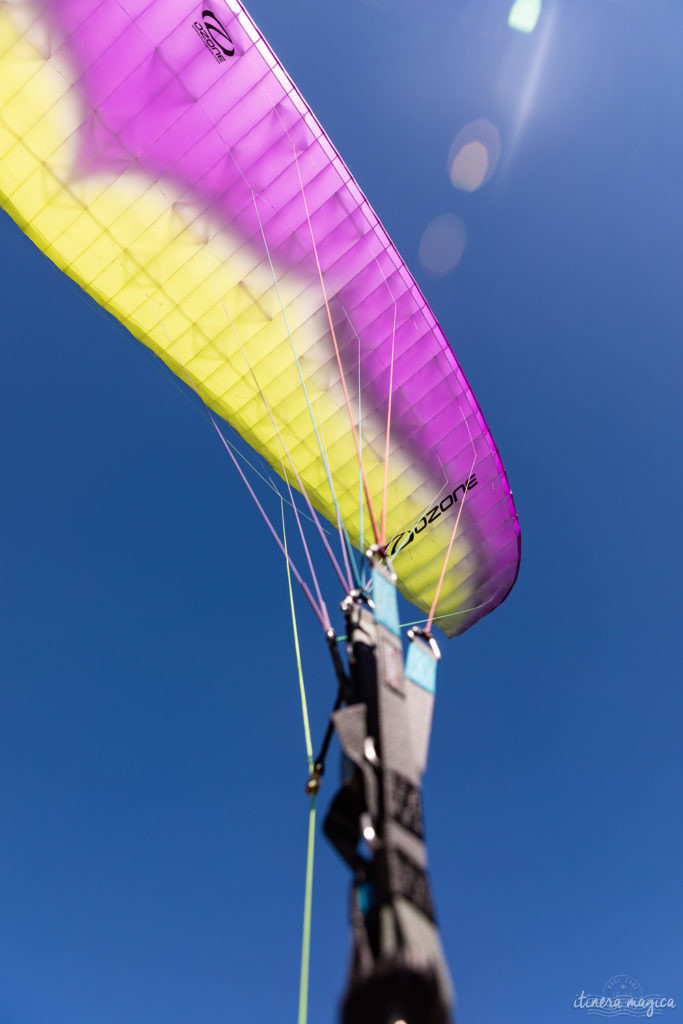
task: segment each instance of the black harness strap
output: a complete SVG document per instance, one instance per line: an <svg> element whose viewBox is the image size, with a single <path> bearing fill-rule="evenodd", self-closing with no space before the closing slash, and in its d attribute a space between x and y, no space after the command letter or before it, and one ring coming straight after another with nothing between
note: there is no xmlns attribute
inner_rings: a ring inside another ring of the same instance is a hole
<svg viewBox="0 0 683 1024"><path fill-rule="evenodd" d="M425 767L433 703L436 654L430 644L414 636L406 667L398 627L393 576L385 566L373 567L374 614L359 600L345 602L349 669L345 705L331 716L346 760L345 779L330 808L323 827L329 839L354 872L351 899L353 954L343 1013L343 1024L391 1024L402 1019L407 1024L449 1024L452 995L450 978L441 947L428 876L420 783Z"/></svg>

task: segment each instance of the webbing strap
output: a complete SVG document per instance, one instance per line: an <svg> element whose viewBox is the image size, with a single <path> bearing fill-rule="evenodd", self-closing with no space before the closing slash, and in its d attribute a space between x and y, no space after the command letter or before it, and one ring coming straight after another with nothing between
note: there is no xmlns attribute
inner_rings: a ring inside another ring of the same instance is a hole
<svg viewBox="0 0 683 1024"><path fill-rule="evenodd" d="M389 571L381 565L372 567L372 595L374 614L358 600L347 605L347 633L349 640L349 703L332 717L342 748L351 767L325 821L325 832L354 871L352 906L353 956L343 1024L382 1019L379 1009L399 991L407 1006L430 1002L419 1019L448 1024L453 992L438 933L428 875L420 781L425 768L435 688L436 654L420 636L414 636L404 665L394 582ZM391 1020L411 1016L397 1012Z"/></svg>
<svg viewBox="0 0 683 1024"><path fill-rule="evenodd" d="M402 897L408 901L432 922L436 921L436 916L426 869L414 862L409 855L399 848L389 847L376 855L382 868L377 872L378 890L376 894L377 901L380 905L392 903L398 897Z"/></svg>
<svg viewBox="0 0 683 1024"><path fill-rule="evenodd" d="M424 830L421 795L420 788L400 773L387 768L384 772L384 786L387 815L419 839L424 841Z"/></svg>

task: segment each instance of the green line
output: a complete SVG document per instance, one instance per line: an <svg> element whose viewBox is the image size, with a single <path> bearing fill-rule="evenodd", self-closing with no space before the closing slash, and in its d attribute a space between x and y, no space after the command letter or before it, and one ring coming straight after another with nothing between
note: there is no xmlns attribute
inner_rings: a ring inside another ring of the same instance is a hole
<svg viewBox="0 0 683 1024"><path fill-rule="evenodd" d="M478 605L437 616L432 620L437 623L439 620L451 618L459 615L463 615L485 607L488 601ZM424 626L427 621L426 617L421 619L410 622L399 623L399 629L406 629L415 626ZM349 638L345 635L337 635L335 641L339 643L346 642Z"/></svg>
<svg viewBox="0 0 683 1024"><path fill-rule="evenodd" d="M308 997L310 966L312 904L316 811L314 794L310 802L307 849L301 952L299 997L298 1024L307 1024L308 1014ZM287 577L295 648L307 755L310 773L312 772L314 760L298 633L289 559L286 557ZM286 556L288 554L284 510L284 502L281 502L283 541Z"/></svg>
<svg viewBox="0 0 683 1024"><path fill-rule="evenodd" d="M302 938L299 1001L298 1024L307 1024L309 976L311 939L312 896L314 859L316 810L315 805L315 795L312 795L310 803L307 852L304 911Z"/></svg>

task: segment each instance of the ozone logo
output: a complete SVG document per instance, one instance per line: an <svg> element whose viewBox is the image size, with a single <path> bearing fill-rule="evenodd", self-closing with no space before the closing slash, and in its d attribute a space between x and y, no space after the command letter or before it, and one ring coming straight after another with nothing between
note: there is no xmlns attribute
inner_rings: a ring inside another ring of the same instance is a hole
<svg viewBox="0 0 683 1024"><path fill-rule="evenodd" d="M235 45L230 35L215 14L210 9L202 10L202 21L195 21L192 26L202 39L205 45L219 63L225 62L226 57L231 57L235 55Z"/></svg>
<svg viewBox="0 0 683 1024"><path fill-rule="evenodd" d="M408 533L404 532L400 533L394 538L390 553L391 558L409 545L426 528L443 514L447 513L452 507L458 503L458 492L462 492L461 497L464 503L466 493L478 485L476 474L472 473L465 481L457 486L452 492L444 497L439 504L434 506L425 513Z"/></svg>

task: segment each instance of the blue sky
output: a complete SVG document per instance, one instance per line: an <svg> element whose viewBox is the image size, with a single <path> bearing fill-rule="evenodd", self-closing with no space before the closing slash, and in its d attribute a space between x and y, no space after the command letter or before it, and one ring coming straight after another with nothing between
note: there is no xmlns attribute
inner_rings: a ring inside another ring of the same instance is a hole
<svg viewBox="0 0 683 1024"><path fill-rule="evenodd" d="M463 1024L579 1022L573 1000L621 973L677 1001L665 1020L683 1021L683 889L681 633L681 307L683 10L677 0L546 1L536 31L526 36L507 27L508 0L434 0L336 4L253 0L248 8L317 114L412 268L475 389L507 467L523 529L522 573L508 602L463 637L444 645L425 799L435 896ZM0 515L2 629L0 915L0 1021L4 1024L164 1024L295 1020L306 833L305 756L284 567L197 404L142 349L44 259L4 215L0 220L2 501ZM316 862L310 1021L332 1021L348 963L347 873L320 837ZM471 194L454 189L447 174L448 147L464 125L484 117L501 133L501 160L491 181ZM315 734L321 735L335 686L316 623L300 603L304 661ZM417 256L426 225L442 214L456 214L467 230L463 256L452 274L430 277ZM320 806L335 792L333 757Z"/></svg>

